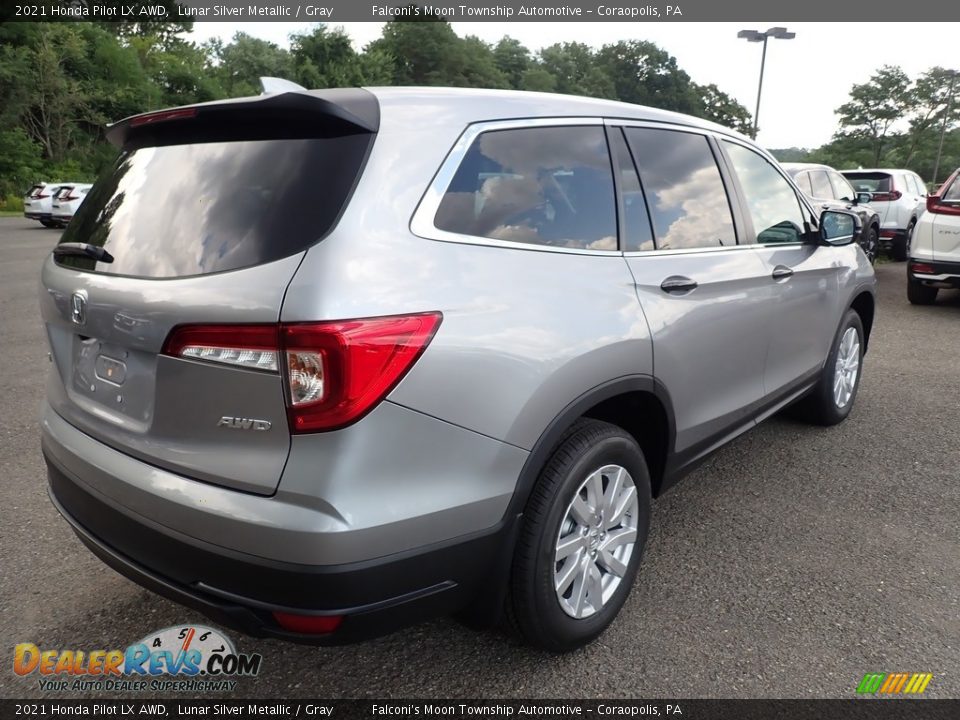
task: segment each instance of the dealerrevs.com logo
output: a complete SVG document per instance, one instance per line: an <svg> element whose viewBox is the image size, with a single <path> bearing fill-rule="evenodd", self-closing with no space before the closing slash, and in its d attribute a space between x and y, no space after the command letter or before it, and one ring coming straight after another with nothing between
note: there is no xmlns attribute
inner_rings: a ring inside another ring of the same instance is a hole
<svg viewBox="0 0 960 720"><path fill-rule="evenodd" d="M19 676L38 675L39 689L47 691L181 691L186 692L234 690L237 684L235 677L250 677L259 674L262 658L260 654L238 653L232 641L220 631L205 626L188 625L169 627L151 634L123 650L42 649L33 643L20 643L14 647L13 670Z"/></svg>

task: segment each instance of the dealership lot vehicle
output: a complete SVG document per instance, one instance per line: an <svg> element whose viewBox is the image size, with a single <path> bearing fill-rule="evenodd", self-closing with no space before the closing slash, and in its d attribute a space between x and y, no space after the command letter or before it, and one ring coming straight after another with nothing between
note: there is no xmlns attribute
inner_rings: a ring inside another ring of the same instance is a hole
<svg viewBox="0 0 960 720"><path fill-rule="evenodd" d="M868 204L872 196L868 193L857 193L846 179L835 170L825 165L806 163L781 163L781 167L789 174L800 189L810 200L815 208L825 209L845 209L856 213L860 219L862 230L856 239L873 265L880 248L879 242L880 222L878 213Z"/></svg>
<svg viewBox="0 0 960 720"><path fill-rule="evenodd" d="M941 402L960 381L960 369L953 359L953 330L960 293L943 293L935 306L918 313L904 297L901 265L879 264L877 314L856 410L843 424L829 429L805 425L781 413L731 443L654 503L649 538L638 581L611 631L579 654L555 656L527 650L502 633L478 633L446 619L368 642L326 649L250 637L225 629L241 651L263 654L263 671L237 689L249 697L496 697L567 697L572 669L576 671L578 697L849 697L867 668L929 667L935 676L924 695L943 699L960 695L960 677L940 669L960 666L957 607L960 588L948 578L960 576L960 487L954 482L956 445L952 430L960 421L960 408ZM49 503L36 436L38 403L45 380L21 369L45 364L48 350L35 296L36 270L59 236L26 219L0 217L0 299L7 311L0 377L0 455L9 502L0 505L0 526L15 530L0 534L0 564L6 575L0 591L0 638L8 648L28 640L48 647L119 648L161 627L203 622L203 617L103 569ZM0 697L50 699L35 680L0 673ZM931 406L938 406L938 424L922 422ZM895 426L896 434L875 430ZM613 678L607 668L623 668Z"/></svg>
<svg viewBox="0 0 960 720"><path fill-rule="evenodd" d="M901 169L858 169L842 171L842 175L849 180L857 192L869 192L872 196L869 203L880 215L880 243L882 249L889 252L895 260L906 260L909 252L909 245L914 226L925 209L926 187L922 179L912 171Z"/></svg>
<svg viewBox="0 0 960 720"><path fill-rule="evenodd" d="M83 202L92 185L76 183L62 185L52 198L51 207L51 222L61 226L67 225L71 220Z"/></svg>
<svg viewBox="0 0 960 720"><path fill-rule="evenodd" d="M41 307L54 359L42 424L53 501L88 546L110 566L154 590L249 633L325 643L356 640L441 613L459 612L479 624L497 619L503 605L528 643L553 650L577 648L603 633L627 599L646 540L652 499L724 443L796 400L822 425L844 421L854 405L874 315L875 275L853 240L859 219L846 211L815 212L765 153L740 135L699 120L619 103L521 93L424 89L377 89L279 93L140 116L114 125L107 136L126 151L114 169L97 184L42 269ZM444 121L425 127L416 120L425 110ZM309 223L297 212L314 206Z"/></svg>
<svg viewBox="0 0 960 720"><path fill-rule="evenodd" d="M52 203L55 196L61 189L61 185L38 183L32 187L24 197L24 217L37 220L46 227L55 227L59 224L52 219Z"/></svg>
<svg viewBox="0 0 960 720"><path fill-rule="evenodd" d="M926 212L920 217L913 235L908 266L907 287L908 298L912 304L927 305L935 302L940 289L960 289L960 169L957 169L935 194L926 199Z"/></svg>

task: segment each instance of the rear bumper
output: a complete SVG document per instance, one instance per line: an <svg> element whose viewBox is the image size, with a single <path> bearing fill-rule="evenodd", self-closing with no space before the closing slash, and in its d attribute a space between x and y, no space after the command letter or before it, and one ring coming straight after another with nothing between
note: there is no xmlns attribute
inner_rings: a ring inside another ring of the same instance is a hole
<svg viewBox="0 0 960 720"><path fill-rule="evenodd" d="M323 645L343 644L376 637L430 618L469 609L492 622L503 590L491 591L508 566L518 518L512 518L483 533L449 543L366 562L331 566L310 566L273 561L234 552L210 544L174 538L126 516L62 468L46 453L50 499L86 546L106 564L135 583L202 613L212 621L256 637L274 637L305 643ZM337 630L327 635L298 634L281 628L271 614L275 611L304 615L339 615L345 618Z"/></svg>
<svg viewBox="0 0 960 720"><path fill-rule="evenodd" d="M960 289L960 262L941 262L925 259L919 259L911 258L908 264L908 279L931 287ZM920 263L931 268L933 272L914 272L915 263Z"/></svg>

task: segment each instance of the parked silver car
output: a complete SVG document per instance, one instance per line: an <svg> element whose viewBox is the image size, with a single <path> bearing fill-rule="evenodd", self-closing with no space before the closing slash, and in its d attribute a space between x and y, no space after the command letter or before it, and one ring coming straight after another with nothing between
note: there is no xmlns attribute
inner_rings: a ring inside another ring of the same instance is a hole
<svg viewBox="0 0 960 720"><path fill-rule="evenodd" d="M603 100L501 91L382 88L281 92L136 116L109 127L108 138L124 150L114 167L96 184L43 268L40 300L53 358L41 428L52 500L79 536L105 563L145 586L248 633L319 643L355 641L445 612L487 626L506 613L529 643L560 652L595 639L620 611L634 581L650 522L651 501L717 448L792 402L802 401L811 420L828 425L843 421L854 405L875 308L873 269L854 243L858 218L843 210L816 213L772 158L743 135L691 117Z"/></svg>

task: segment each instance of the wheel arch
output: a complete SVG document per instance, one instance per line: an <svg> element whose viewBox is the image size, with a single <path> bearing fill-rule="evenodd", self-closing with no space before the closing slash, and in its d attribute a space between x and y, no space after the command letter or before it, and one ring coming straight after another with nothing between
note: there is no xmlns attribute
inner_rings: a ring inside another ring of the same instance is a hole
<svg viewBox="0 0 960 720"><path fill-rule="evenodd" d="M657 496L661 488L668 460L674 446L675 426L673 410L669 395L663 385L648 375L634 375L611 380L584 393L567 405L546 427L533 447L521 471L507 514L521 514L543 466L574 424L581 418L589 418L609 422L622 428L634 437L643 451L650 472L653 497Z"/></svg>
<svg viewBox="0 0 960 720"><path fill-rule="evenodd" d="M856 295L849 307L859 315L864 329L864 353L868 347L875 315L875 299L873 293L867 291L863 291Z"/></svg>

